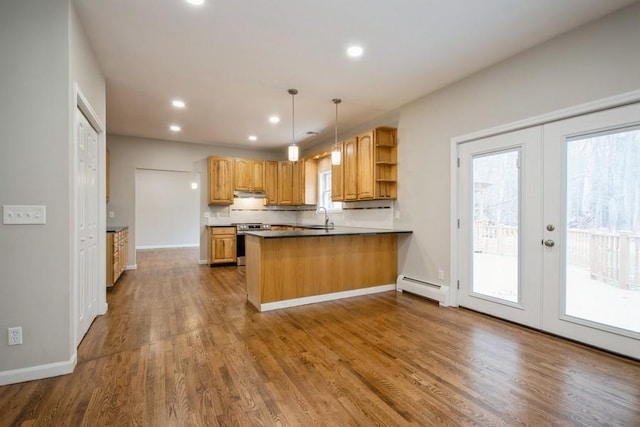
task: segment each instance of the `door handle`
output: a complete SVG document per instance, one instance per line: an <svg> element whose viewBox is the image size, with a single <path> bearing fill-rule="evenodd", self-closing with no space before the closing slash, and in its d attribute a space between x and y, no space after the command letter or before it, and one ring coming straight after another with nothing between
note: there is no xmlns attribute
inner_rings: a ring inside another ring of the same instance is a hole
<svg viewBox="0 0 640 427"><path fill-rule="evenodd" d="M553 240L549 239L548 239L543 242L546 247L552 247L556 244L555 243Z"/></svg>

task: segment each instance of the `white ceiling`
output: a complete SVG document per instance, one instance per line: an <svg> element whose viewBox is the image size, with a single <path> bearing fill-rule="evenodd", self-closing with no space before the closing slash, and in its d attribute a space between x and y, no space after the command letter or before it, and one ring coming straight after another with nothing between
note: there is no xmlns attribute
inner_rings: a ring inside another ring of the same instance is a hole
<svg viewBox="0 0 640 427"><path fill-rule="evenodd" d="M283 149L292 141L291 98L286 89L297 88L299 92L295 99L295 140L303 147L333 138L335 109L332 98L343 98L338 111L340 132L362 125L428 93L526 49L629 4L636 0L233 0L205 0L204 6L191 6L183 0L73 0L107 82L107 127L108 133L263 150ZM349 59L344 52L351 43L359 44L366 50L360 59ZM179 112L169 104L174 97L183 99L188 106ZM277 113L283 118L278 125L269 124L268 116ZM167 127L174 122L182 126L182 132L172 133ZM248 141L248 134L258 135L258 142ZM308 131L320 132L318 136L307 136Z"/></svg>

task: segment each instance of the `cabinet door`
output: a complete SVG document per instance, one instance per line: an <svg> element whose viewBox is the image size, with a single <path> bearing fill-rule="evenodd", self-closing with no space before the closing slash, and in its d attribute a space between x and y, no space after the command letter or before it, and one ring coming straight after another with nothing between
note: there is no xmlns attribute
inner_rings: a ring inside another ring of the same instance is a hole
<svg viewBox="0 0 640 427"><path fill-rule="evenodd" d="M217 204L228 205L233 204L233 159L220 157L211 156L208 160L209 166L209 204Z"/></svg>
<svg viewBox="0 0 640 427"><path fill-rule="evenodd" d="M278 164L278 204L283 205L291 205L293 202L293 162L285 161L280 161Z"/></svg>
<svg viewBox="0 0 640 427"><path fill-rule="evenodd" d="M106 260L106 286L109 287L113 286L114 282L114 266L115 262L114 255L115 252L114 247L114 237L115 233L109 231L106 235Z"/></svg>
<svg viewBox="0 0 640 427"><path fill-rule="evenodd" d="M295 205L300 205L304 204L304 163L303 159L292 163L292 203Z"/></svg>
<svg viewBox="0 0 640 427"><path fill-rule="evenodd" d="M252 175L251 161L244 159L238 158L234 159L235 177L234 189L238 191L251 191L251 173Z"/></svg>
<svg viewBox="0 0 640 427"><path fill-rule="evenodd" d="M341 154L341 161L339 165L332 165L332 173L331 177L332 181L332 201L344 201L344 150L343 144L341 141L337 146L337 148Z"/></svg>
<svg viewBox="0 0 640 427"><path fill-rule="evenodd" d="M278 161L264 161L264 175L265 179L264 186L264 190L266 194L265 203L267 205L274 205L278 203Z"/></svg>
<svg viewBox="0 0 640 427"><path fill-rule="evenodd" d="M373 199L374 195L374 144L373 131L370 131L358 136L357 155L357 199Z"/></svg>
<svg viewBox="0 0 640 427"><path fill-rule="evenodd" d="M226 236L222 235L212 237L212 248L213 258L211 263L228 263L236 261L236 240L235 236Z"/></svg>
<svg viewBox="0 0 640 427"><path fill-rule="evenodd" d="M251 191L265 191L264 174L264 167L265 161L251 161Z"/></svg>
<svg viewBox="0 0 640 427"><path fill-rule="evenodd" d="M344 184L344 200L356 200L358 195L357 190L357 176L358 178L357 169L357 151L358 147L357 142L357 136L344 141L344 154L343 158L344 170L343 174Z"/></svg>

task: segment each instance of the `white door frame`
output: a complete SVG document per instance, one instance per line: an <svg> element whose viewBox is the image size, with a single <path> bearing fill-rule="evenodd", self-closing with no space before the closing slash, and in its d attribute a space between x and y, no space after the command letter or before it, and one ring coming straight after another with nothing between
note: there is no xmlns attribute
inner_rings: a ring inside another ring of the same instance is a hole
<svg viewBox="0 0 640 427"><path fill-rule="evenodd" d="M70 275L71 279L70 298L70 345L71 354L76 354L78 343L78 300L77 296L79 283L78 274L77 243L78 239L77 230L79 221L77 213L78 197L76 193L78 176L77 169L77 153L76 148L78 143L76 130L78 125L75 110L79 109L85 116L98 134L98 258L97 307L97 314L101 315L107 313L106 290L106 150L105 128L98 116L81 90L77 82L73 83L73 101L72 142L70 146L70 229L71 233L70 246Z"/></svg>
<svg viewBox="0 0 640 427"><path fill-rule="evenodd" d="M497 135L568 118L630 104L640 101L640 90L630 92L564 109L518 121L492 128L452 138L450 148L450 271L451 282L449 288L451 306L458 306L458 275L458 221L459 217L458 202L458 146L463 143Z"/></svg>

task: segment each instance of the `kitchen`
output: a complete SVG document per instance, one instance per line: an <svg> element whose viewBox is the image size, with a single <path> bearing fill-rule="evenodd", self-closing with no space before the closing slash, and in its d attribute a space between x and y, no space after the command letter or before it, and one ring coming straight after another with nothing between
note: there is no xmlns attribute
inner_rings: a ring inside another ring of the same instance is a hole
<svg viewBox="0 0 640 427"><path fill-rule="evenodd" d="M411 64L399 68L413 71L408 77L386 79L406 82L411 97L388 109L348 110L354 105L341 87L314 93L315 110L328 113L310 114L303 97L315 92L316 83L341 80L289 70L290 52L278 59L278 75L304 76L304 83L288 82L269 87L275 97L282 97L281 113L288 116L286 88L300 88L299 135L322 128L326 131L316 142L329 148L333 141L332 96L342 96L341 123L352 122L342 128L339 140L381 125L398 128L398 197L396 201L352 202L353 209L330 215L335 224L382 228L405 227L414 231L409 243L399 248L398 270L433 283L453 285L456 272L451 225L454 218L451 189L452 173L456 168L451 139L554 111L635 91L639 86L637 51L639 6L621 2L617 6L628 8L616 12L612 9L587 18L582 4L569 14L556 9L550 18L513 19L514 25L496 35L501 49L484 52L478 38L462 43L474 48L461 56L451 71L440 73L439 87L415 88L427 72ZM23 324L30 335L22 346L0 349L0 371L13 375L24 368L47 373L60 371L57 364L74 369L76 351L71 325L73 269L68 248L72 246L70 226L72 191L68 188L70 125L72 113L67 105L72 82L78 82L103 123L117 119L118 115L138 117L132 110L145 110L140 104L106 103L106 81L117 64L96 60L72 4L47 1L44 11L12 4L11 13L3 14L2 29L31 49L30 62L16 49L5 45L3 53L15 60L2 62L11 72L11 82L2 81L3 88L23 88L23 93L9 92L18 105L6 108L3 118L3 140L17 142L2 145L3 204L38 203L47 204L47 225L28 229L3 226L2 248L6 255L0 263L6 277L0 321L7 327ZM159 66L135 67L143 82L135 89L109 77L110 97L119 92L144 93L166 110L162 118L135 137L124 127L111 129L105 139L111 155L111 196L107 210L115 214L104 223L130 226L128 268L135 268L135 173L140 169L196 172L206 177L208 156L283 161L290 138L290 126L283 126L278 148L259 150L256 146L220 143L215 149L200 143L202 134L183 142L168 130L169 119L186 120L186 114L172 111L169 102L179 89L166 84L171 93L159 100L147 92L144 81L154 77L141 69L171 69L179 75L179 61L161 61ZM232 222L291 223L323 223L315 209L265 208L236 200L231 207L209 207L206 191L200 191L200 262L208 262L208 220L227 216ZM570 24L528 44L513 45L517 38L504 36L527 24L540 28L562 21ZM350 79L348 86L358 86L357 64L347 62L339 71ZM474 53L480 58L471 74L459 74L459 66ZM233 95L238 86L230 86L229 107L240 102L256 117L263 114ZM237 70L248 69L245 56L226 51ZM461 26L457 14L444 34L474 26ZM375 18L378 28L386 28L391 12ZM223 115L224 105L214 115L219 122L230 123L233 117ZM220 98L209 87L193 98ZM38 99L44 107L35 109L25 100ZM487 22L503 8L498 6L488 12ZM23 70L36 68L42 73L34 78ZM25 169L33 172L22 180L15 180ZM362 22L354 12L347 16L351 22ZM205 67L203 74L215 74L215 67ZM313 117L322 117L323 126L313 124ZM324 27L320 45L328 44ZM266 75L268 70L259 65L254 68ZM227 140L245 140L245 133ZM176 49L183 60L188 50ZM426 36L407 39L426 41L431 39ZM33 132L13 132L16 126ZM191 103L186 111L199 113ZM313 152L312 142L302 152ZM360 61L369 68L375 68L371 62ZM439 27L436 21L422 27ZM31 268L36 258L41 268ZM335 28L354 28L344 23ZM161 129L162 137L149 128ZM24 25L11 25L18 18ZM109 39L114 42L119 34L112 34ZM371 104L375 97L370 85ZM190 129L185 123L183 135ZM450 44L446 51L456 51Z"/></svg>

